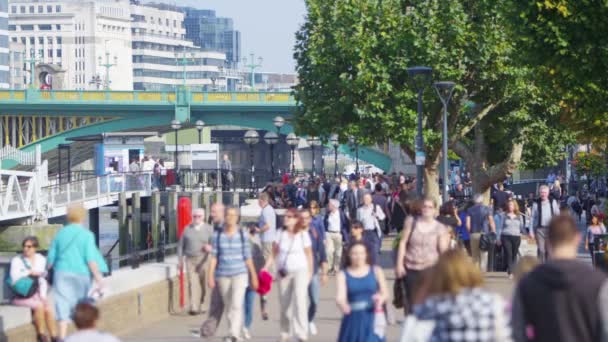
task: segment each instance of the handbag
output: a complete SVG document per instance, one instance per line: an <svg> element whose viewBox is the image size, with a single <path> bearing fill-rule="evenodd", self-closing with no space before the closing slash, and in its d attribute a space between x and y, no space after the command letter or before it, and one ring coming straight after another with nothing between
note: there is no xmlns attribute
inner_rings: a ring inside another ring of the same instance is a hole
<svg viewBox="0 0 608 342"><path fill-rule="evenodd" d="M14 282L10 276L7 277L6 282L10 289L14 292L17 297L22 298L30 298L38 291L39 285L38 277L30 275L29 276L23 277ZM23 256L21 256L23 263L28 270L31 270L31 266L27 263Z"/></svg>
<svg viewBox="0 0 608 342"><path fill-rule="evenodd" d="M404 292L404 287L403 282L401 279L397 279L394 281L393 288L393 302L392 302L395 307L395 308L399 309L403 308L405 303Z"/></svg>
<svg viewBox="0 0 608 342"><path fill-rule="evenodd" d="M485 233L481 235L479 249L482 251L489 251L494 244L496 243L496 239L497 239L496 233L492 232L488 233Z"/></svg>

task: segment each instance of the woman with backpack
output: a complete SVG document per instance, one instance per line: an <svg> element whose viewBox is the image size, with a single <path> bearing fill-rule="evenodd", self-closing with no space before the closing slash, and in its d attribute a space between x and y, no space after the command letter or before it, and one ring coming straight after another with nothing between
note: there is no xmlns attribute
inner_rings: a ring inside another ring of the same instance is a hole
<svg viewBox="0 0 608 342"><path fill-rule="evenodd" d="M46 258L41 254L36 252L39 245L38 240L35 236L25 237L22 243L22 254L12 258L10 265L10 277L7 281L9 286L16 295L12 302L16 306L29 307L32 311L33 321L37 335L37 341L41 342L45 342L49 341L48 335L50 335L53 342L57 339L57 332L53 309L48 298L48 283L44 277L46 273ZM45 324L48 334L45 334Z"/></svg>
<svg viewBox="0 0 608 342"><path fill-rule="evenodd" d="M212 289L218 286L228 321L228 335L223 341L232 342L240 340L244 328L243 324L244 316L243 310L246 290L248 286L255 291L258 287L258 279L256 270L252 260L252 253L249 238L239 225L239 213L236 207L228 207L225 211L225 223L223 231L215 233L212 243L212 257L209 263L208 286Z"/></svg>

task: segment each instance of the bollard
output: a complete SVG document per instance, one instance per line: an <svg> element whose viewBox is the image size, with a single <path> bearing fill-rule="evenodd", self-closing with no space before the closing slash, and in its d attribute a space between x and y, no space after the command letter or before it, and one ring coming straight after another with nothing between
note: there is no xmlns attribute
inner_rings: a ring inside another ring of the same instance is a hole
<svg viewBox="0 0 608 342"><path fill-rule="evenodd" d="M190 198L186 197L183 197L178 199L178 219L177 242L180 239L187 225L191 223L192 213L192 206ZM179 269L180 295L180 307L183 308L185 304L184 283L184 276L183 267Z"/></svg>

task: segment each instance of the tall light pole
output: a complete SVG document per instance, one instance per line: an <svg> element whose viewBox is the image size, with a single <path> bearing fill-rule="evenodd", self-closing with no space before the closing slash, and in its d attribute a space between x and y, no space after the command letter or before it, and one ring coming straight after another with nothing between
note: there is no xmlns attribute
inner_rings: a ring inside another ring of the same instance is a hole
<svg viewBox="0 0 608 342"><path fill-rule="evenodd" d="M179 54L177 51L174 53L176 65L182 67L182 87L186 89L187 71L187 66L192 64L193 62L194 64L194 55L195 54L191 53L191 58L187 59L185 46L183 46L182 48L181 55L181 59Z"/></svg>
<svg viewBox="0 0 608 342"><path fill-rule="evenodd" d="M177 120L172 120L171 123L171 127L174 131L175 135L175 141L174 162L174 166L175 180L177 185L180 185L179 173L179 169L178 148L178 134L179 130L181 127L181 122Z"/></svg>
<svg viewBox="0 0 608 342"><path fill-rule="evenodd" d="M334 157L335 161L334 170L334 177L338 177L338 152L339 142L339 138L337 134L332 134L330 138L330 141L334 149Z"/></svg>
<svg viewBox="0 0 608 342"><path fill-rule="evenodd" d="M113 56L114 63L110 63L110 52L106 50L105 55L105 64L102 60L101 56L98 57L98 62L100 67L104 67L106 69L105 74L105 79L104 88L106 91L110 90L110 78L109 74L110 72L110 68L111 68L117 65L118 60L117 56Z"/></svg>
<svg viewBox="0 0 608 342"><path fill-rule="evenodd" d="M359 169L359 144L357 140L354 136L350 136L349 138L349 142L355 149L355 157L356 167L355 174L358 180L360 172Z"/></svg>
<svg viewBox="0 0 608 342"><path fill-rule="evenodd" d="M312 156L312 173L313 179L316 175L316 164L315 151L315 147L320 145L320 140L318 137L314 136L310 136L306 139L311 148Z"/></svg>
<svg viewBox="0 0 608 342"><path fill-rule="evenodd" d="M259 56L257 60L258 62L256 65L255 60L255 56L252 52L250 55L250 59L249 62L245 56L243 59L243 66L249 69L250 71L251 81L251 88L252 92L254 90L255 80L255 70L259 68L261 68L263 59Z"/></svg>
<svg viewBox="0 0 608 342"><path fill-rule="evenodd" d="M277 143L280 144L281 137L280 132L285 123L285 119L281 116L276 116L273 120L273 124L275 127L277 132L278 138ZM278 171L279 173L279 178L281 175L281 166L280 168L281 163L280 159L281 159L280 149L279 148L279 152L277 155L277 165L279 165Z"/></svg>
<svg viewBox="0 0 608 342"><path fill-rule="evenodd" d="M34 87L35 67L36 63L42 61L42 56L36 57L35 51L32 47L32 49L30 49L30 57L28 58L24 58L23 62L25 63L29 63L30 67L30 79L29 88L33 89ZM24 52L24 56L28 56L25 50Z"/></svg>
<svg viewBox="0 0 608 342"><path fill-rule="evenodd" d="M279 139L278 134L272 131L268 131L264 136L264 140L270 147L271 172L271 182L273 182L275 177L274 152L274 146L278 141Z"/></svg>
<svg viewBox="0 0 608 342"><path fill-rule="evenodd" d="M292 177L295 173L295 149L299 142L299 138L293 133L289 133L286 138L286 143L290 146L291 154L291 169Z"/></svg>
<svg viewBox="0 0 608 342"><path fill-rule="evenodd" d="M425 88L430 84L432 76L432 68L423 66L417 66L415 67L407 68L408 73L411 82L417 92L418 101L417 110L417 135L415 141L415 150L416 176L416 188L418 197L422 197L425 159L424 144L423 132L422 127L423 105L422 101Z"/></svg>
<svg viewBox="0 0 608 342"><path fill-rule="evenodd" d="M202 144L202 131L205 126L205 125L204 121L200 120L197 120L195 124L196 128L198 132L198 143L201 144Z"/></svg>
<svg viewBox="0 0 608 342"><path fill-rule="evenodd" d="M255 186L255 178L254 171L255 173L254 159L254 155L253 146L259 142L259 135L257 131L253 130L246 131L243 139L246 144L249 145L250 153L250 196L254 198L255 192L254 188Z"/></svg>
<svg viewBox="0 0 608 342"><path fill-rule="evenodd" d="M446 81L434 83L434 87L443 105L443 148L442 152L443 158L443 203L447 203L449 199L448 172L449 167L448 162L448 134L447 111L448 106L450 101L452 97L455 86L455 82Z"/></svg>

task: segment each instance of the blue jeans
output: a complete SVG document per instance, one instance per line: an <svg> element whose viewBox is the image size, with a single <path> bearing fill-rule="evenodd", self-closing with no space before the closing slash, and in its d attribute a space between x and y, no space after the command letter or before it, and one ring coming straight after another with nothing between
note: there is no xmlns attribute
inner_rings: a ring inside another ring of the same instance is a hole
<svg viewBox="0 0 608 342"><path fill-rule="evenodd" d="M249 287L248 286L245 293L244 310L244 316L245 314L244 323L244 327L248 329L249 329L252 323L254 302L255 302L256 291L255 291Z"/></svg>
<svg viewBox="0 0 608 342"><path fill-rule="evenodd" d="M313 276L308 288L309 301L308 318L308 322L313 322L316 315L318 305L320 298L320 281L318 273L315 273Z"/></svg>

